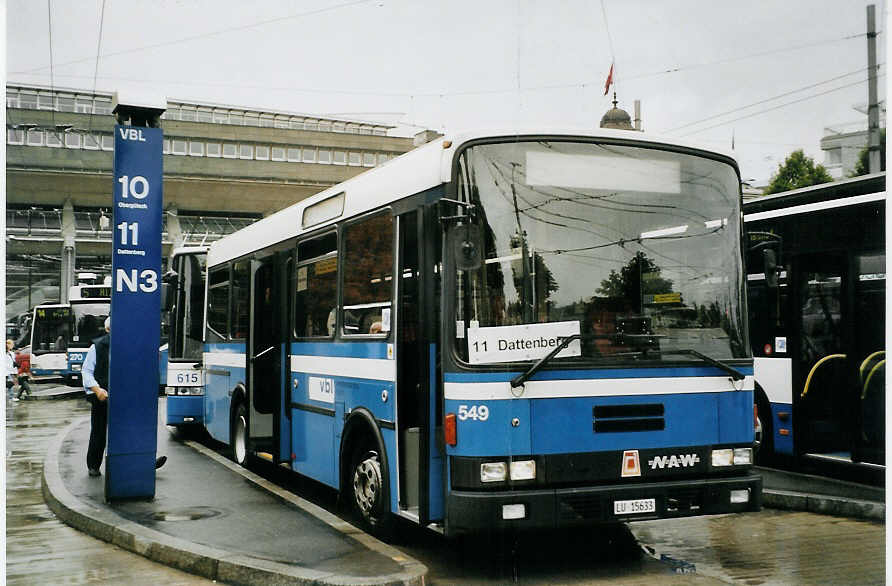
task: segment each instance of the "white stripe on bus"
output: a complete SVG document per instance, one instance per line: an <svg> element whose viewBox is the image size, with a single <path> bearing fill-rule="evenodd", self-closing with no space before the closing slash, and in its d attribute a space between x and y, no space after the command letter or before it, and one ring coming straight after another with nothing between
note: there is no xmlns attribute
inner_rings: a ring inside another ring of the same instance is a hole
<svg viewBox="0 0 892 586"><path fill-rule="evenodd" d="M512 389L509 382L468 383L446 382L444 390L446 399L453 400L479 401L484 400L511 400L519 397L527 399L624 396L707 393L752 391L754 387L754 380L752 376L746 376L744 380L733 384L729 377L714 377L642 378L532 381L526 382L523 389L519 388Z"/></svg>
<svg viewBox="0 0 892 586"><path fill-rule="evenodd" d="M291 356L291 373L305 373L387 381L396 381L396 364L394 360L304 355Z"/></svg>
<svg viewBox="0 0 892 586"><path fill-rule="evenodd" d="M207 366L221 366L241 368L246 368L246 358L244 353L210 352L203 353L204 364Z"/></svg>
<svg viewBox="0 0 892 586"><path fill-rule="evenodd" d="M875 201L880 201L885 200L885 192L882 192L820 202L806 204L779 209L749 214L745 214L745 222L755 221L777 217L793 215L860 204Z"/></svg>

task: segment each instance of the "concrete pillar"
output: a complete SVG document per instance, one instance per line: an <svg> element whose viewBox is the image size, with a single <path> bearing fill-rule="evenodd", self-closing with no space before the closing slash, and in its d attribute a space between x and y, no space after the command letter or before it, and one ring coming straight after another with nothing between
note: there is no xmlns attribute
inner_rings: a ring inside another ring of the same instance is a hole
<svg viewBox="0 0 892 586"><path fill-rule="evenodd" d="M60 272L60 299L63 304L69 301L69 288L76 283L75 273L76 267L75 261L76 257L76 231L75 218L71 199L69 197L65 202L63 207L61 229L63 240L61 255Z"/></svg>
<svg viewBox="0 0 892 586"><path fill-rule="evenodd" d="M172 245L172 249L183 246L185 242L185 235L182 230L178 216L178 210L176 206L172 205L165 210L166 218L166 228L168 239Z"/></svg>

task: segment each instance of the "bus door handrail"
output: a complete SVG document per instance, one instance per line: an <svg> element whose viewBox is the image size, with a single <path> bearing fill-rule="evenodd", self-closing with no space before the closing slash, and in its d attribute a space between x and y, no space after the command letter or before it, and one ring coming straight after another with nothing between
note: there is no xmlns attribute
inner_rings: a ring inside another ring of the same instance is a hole
<svg viewBox="0 0 892 586"><path fill-rule="evenodd" d="M883 359L873 366L864 383L862 388L861 401L865 400L871 379L880 367L884 367L886 361L887 360Z"/></svg>
<svg viewBox="0 0 892 586"><path fill-rule="evenodd" d="M810 387L810 383L814 374L819 366L828 361L834 359L845 359L847 354L831 354L823 357L814 364L808 375L802 392L799 398L804 398L806 395Z"/></svg>

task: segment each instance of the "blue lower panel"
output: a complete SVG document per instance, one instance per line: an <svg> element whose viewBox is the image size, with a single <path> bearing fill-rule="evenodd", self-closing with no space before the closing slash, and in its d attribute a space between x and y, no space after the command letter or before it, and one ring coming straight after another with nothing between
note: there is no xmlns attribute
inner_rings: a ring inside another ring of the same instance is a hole
<svg viewBox="0 0 892 586"><path fill-rule="evenodd" d="M793 424L793 410L792 405L783 403L773 403L770 405L772 417L772 430L775 453L790 455L794 455ZM786 421L780 421L778 414L781 412L788 414ZM788 430L787 434L781 435L781 429Z"/></svg>
<svg viewBox="0 0 892 586"><path fill-rule="evenodd" d="M449 455L476 456L525 454L551 454L651 448L673 446L748 443L753 442L752 391L733 392L539 399L491 400L472 401L462 400L446 400L446 413L457 413L457 446L448 448ZM663 429L639 431L594 431L594 408L602 406L646 405L660 405L662 416L655 417Z"/></svg>
<svg viewBox="0 0 892 586"><path fill-rule="evenodd" d="M166 425L201 425L204 420L203 412L204 406L203 396L183 396L169 395L166 400Z"/></svg>
<svg viewBox="0 0 892 586"><path fill-rule="evenodd" d="M292 439L291 443L292 451L295 457L291 464L295 471L331 486L336 486L334 433L333 429L335 417L329 415L316 413L298 409L292 409Z"/></svg>
<svg viewBox="0 0 892 586"><path fill-rule="evenodd" d="M218 441L225 443L230 442L230 410L233 390L239 381L244 379L244 369L232 368L227 369L218 367L213 370L209 369L207 373L204 402L204 424L211 437ZM216 373L229 372L229 375L217 374Z"/></svg>

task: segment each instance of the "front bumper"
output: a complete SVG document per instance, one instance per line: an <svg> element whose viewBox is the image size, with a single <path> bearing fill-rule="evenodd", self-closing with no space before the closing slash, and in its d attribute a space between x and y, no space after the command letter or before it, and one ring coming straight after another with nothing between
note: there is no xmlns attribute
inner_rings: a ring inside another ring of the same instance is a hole
<svg viewBox="0 0 892 586"><path fill-rule="evenodd" d="M166 401L166 425L177 426L198 426L203 425L203 396L199 395L190 395L186 396L172 395L168 395Z"/></svg>
<svg viewBox="0 0 892 586"><path fill-rule="evenodd" d="M637 484L537 490L501 491L497 492L451 491L447 498L447 533L452 534L482 530L515 528L530 529L553 528L601 523L684 517L761 510L762 479L757 473L750 473L744 476L684 480ZM655 498L656 510L651 513L615 515L613 501ZM525 516L521 519L502 519L503 505L524 504ZM749 490L749 501L744 503L730 503L731 490Z"/></svg>

